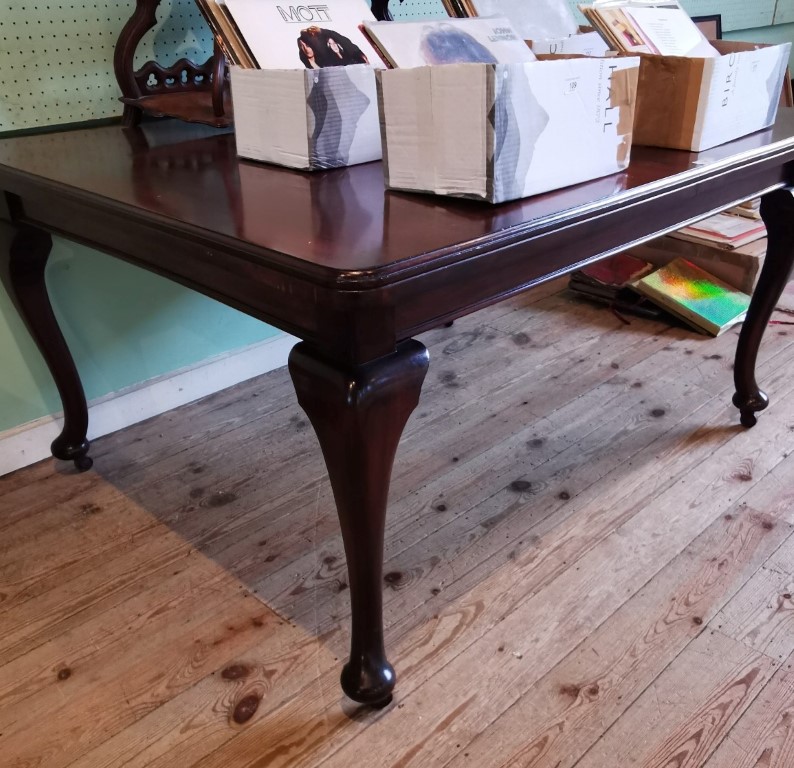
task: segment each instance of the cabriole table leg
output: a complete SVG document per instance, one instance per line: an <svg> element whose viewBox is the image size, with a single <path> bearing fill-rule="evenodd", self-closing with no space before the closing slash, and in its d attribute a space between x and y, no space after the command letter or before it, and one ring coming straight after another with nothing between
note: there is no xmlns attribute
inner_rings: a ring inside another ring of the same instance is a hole
<svg viewBox="0 0 794 768"><path fill-rule="evenodd" d="M763 267L740 335L735 358L734 378L736 390L732 403L740 410L742 424L746 427L754 426L757 420L755 414L768 406L768 397L758 386L755 376L757 357L761 341L772 313L791 275L794 258L794 190L782 189L763 196L760 213L768 231L768 248Z"/></svg>
<svg viewBox="0 0 794 768"><path fill-rule="evenodd" d="M429 361L427 350L420 342L410 340L401 344L394 353L367 364L349 367L339 366L321 357L305 342L297 344L290 355L289 368L300 404L308 416L317 434L326 463L337 507L348 567L352 613L351 657L341 675L342 689L352 700L381 707L389 702L395 682L395 673L385 654L383 635L382 594L383 542L388 491L394 457L405 423L417 404Z"/></svg>
<svg viewBox="0 0 794 768"><path fill-rule="evenodd" d="M92 461L88 455L89 443L87 439L88 413L84 390L72 357L53 313L45 282L45 269L52 245L50 233L30 227L22 227L17 232L10 246L10 280L20 312L30 331L54 379L60 395L64 411L64 423L61 433L52 443L51 452L56 458L73 461L78 470L83 471L91 467Z"/></svg>

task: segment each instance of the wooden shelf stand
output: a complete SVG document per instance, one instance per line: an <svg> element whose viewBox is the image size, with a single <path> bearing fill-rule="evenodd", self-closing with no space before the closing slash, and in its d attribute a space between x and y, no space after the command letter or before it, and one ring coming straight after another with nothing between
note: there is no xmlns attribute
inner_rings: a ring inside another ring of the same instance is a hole
<svg viewBox="0 0 794 768"><path fill-rule="evenodd" d="M147 61L137 72L134 68L135 53L143 37L156 23L156 12L161 0L137 0L135 11L122 30L116 44L114 56L114 71L122 93L121 101L125 104L122 121L125 126L137 125L144 113L159 117L165 116L225 128L233 123L225 59L216 42L211 57L201 65L183 58L167 68L154 61Z"/></svg>

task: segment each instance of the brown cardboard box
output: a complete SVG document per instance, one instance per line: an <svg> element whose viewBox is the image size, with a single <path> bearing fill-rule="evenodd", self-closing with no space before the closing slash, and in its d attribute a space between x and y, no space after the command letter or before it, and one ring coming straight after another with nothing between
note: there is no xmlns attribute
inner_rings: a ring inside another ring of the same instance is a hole
<svg viewBox="0 0 794 768"><path fill-rule="evenodd" d="M642 55L634 131L634 144L701 151L768 127L774 122L792 43L777 45L761 45L728 41L712 41L723 56L713 59Z"/></svg>

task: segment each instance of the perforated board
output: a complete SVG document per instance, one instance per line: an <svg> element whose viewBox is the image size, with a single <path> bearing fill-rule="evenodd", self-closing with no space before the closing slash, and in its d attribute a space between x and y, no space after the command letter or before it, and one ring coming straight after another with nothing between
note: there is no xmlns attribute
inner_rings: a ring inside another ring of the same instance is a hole
<svg viewBox="0 0 794 768"><path fill-rule="evenodd" d="M403 0L403 3L398 0L389 0L389 8L395 20L424 19L442 19L448 17L441 0Z"/></svg>
<svg viewBox="0 0 794 768"><path fill-rule="evenodd" d="M119 91L112 68L114 46L121 29L132 13L135 3L129 0L116 3L74 0L70 3L56 0L0 0L0 131L5 131L84 121L120 115ZM136 66L151 58L167 65L184 56L202 63L211 54L212 38L193 0L162 0L156 27L146 35L138 49Z"/></svg>
<svg viewBox="0 0 794 768"><path fill-rule="evenodd" d="M111 117L120 114L119 93L112 68L113 51L118 34L133 10L134 0L104 1L74 0L69 4L55 0L0 0L0 132ZM210 55L212 43L209 32L193 0L162 0L156 28L147 34L137 51L137 65L153 58L167 65L184 56L201 63ZM794 22L794 0L682 0L691 15L722 14L725 31ZM395 19L444 18L442 0L391 0L390 9ZM575 10L579 0L567 0Z"/></svg>
<svg viewBox="0 0 794 768"><path fill-rule="evenodd" d="M725 31L747 29L773 25L777 0L679 0L690 15L695 16L718 14L722 15L722 26ZM591 4L582 0L568 0L570 6L576 11L579 20L583 22L583 17L578 14L578 4ZM779 0L785 5L792 0Z"/></svg>

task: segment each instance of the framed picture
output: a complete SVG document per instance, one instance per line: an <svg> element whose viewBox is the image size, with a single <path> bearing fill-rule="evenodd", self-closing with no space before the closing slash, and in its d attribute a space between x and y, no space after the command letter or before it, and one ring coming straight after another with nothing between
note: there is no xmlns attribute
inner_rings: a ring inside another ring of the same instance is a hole
<svg viewBox="0 0 794 768"><path fill-rule="evenodd" d="M722 27L721 14L713 14L715 15L693 16L692 18L708 40L717 40L722 39Z"/></svg>

